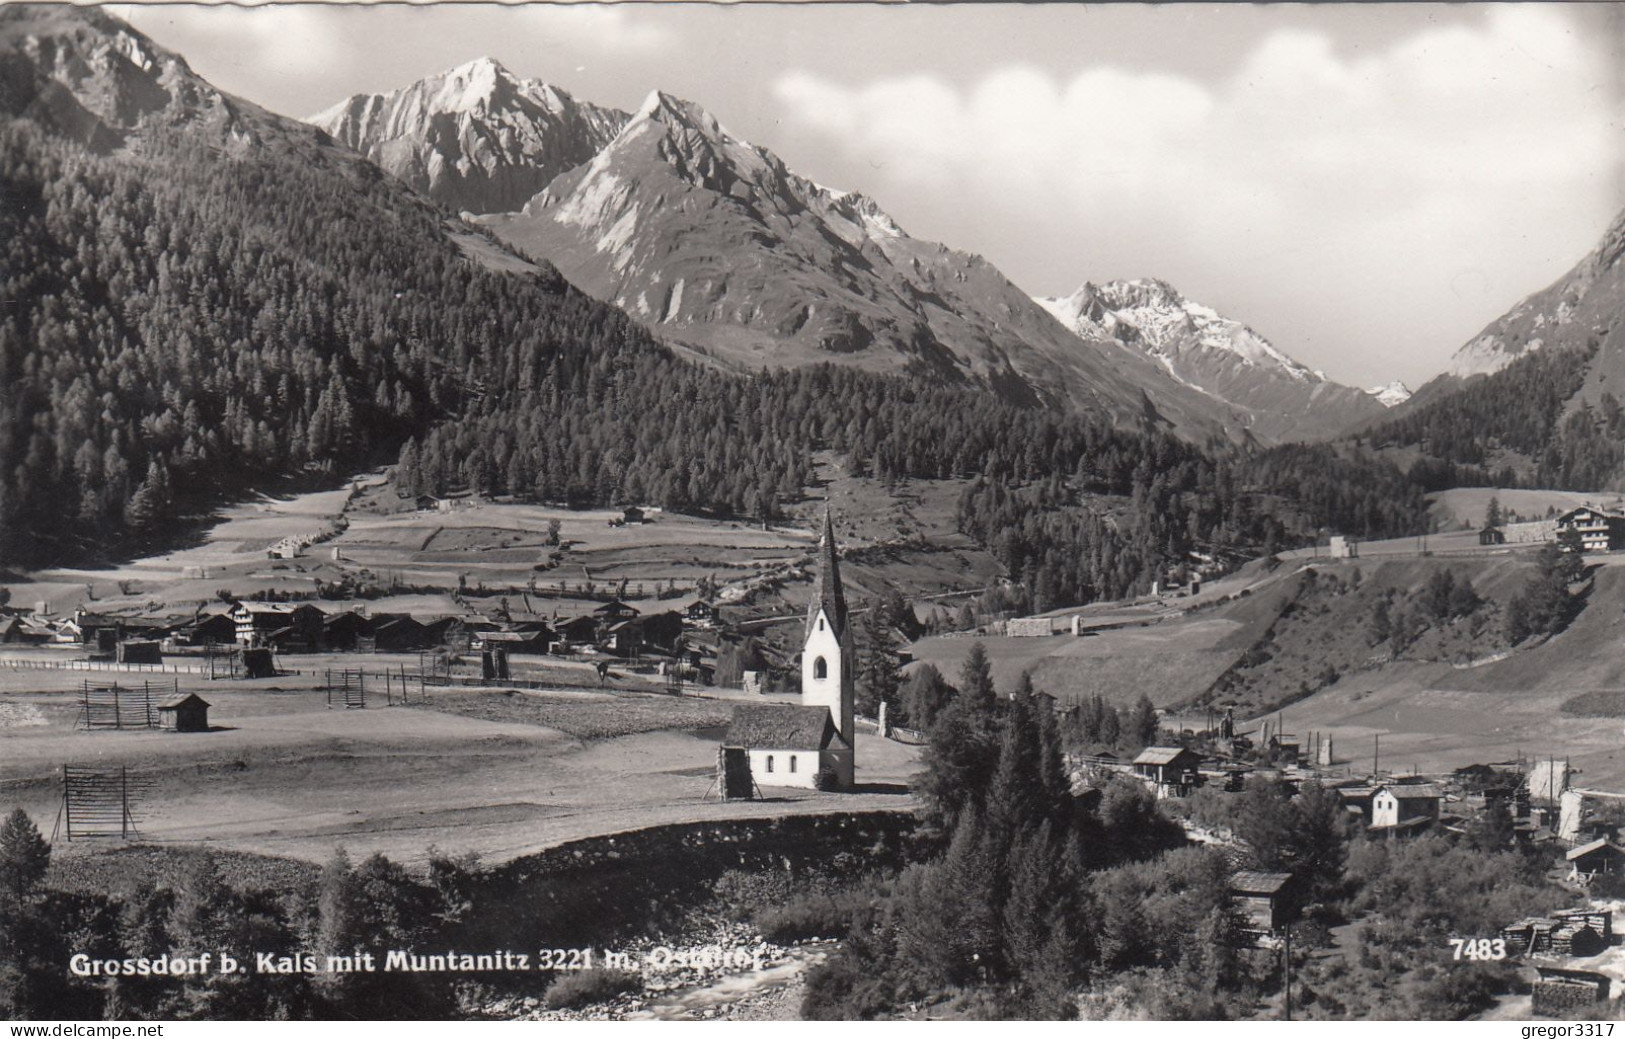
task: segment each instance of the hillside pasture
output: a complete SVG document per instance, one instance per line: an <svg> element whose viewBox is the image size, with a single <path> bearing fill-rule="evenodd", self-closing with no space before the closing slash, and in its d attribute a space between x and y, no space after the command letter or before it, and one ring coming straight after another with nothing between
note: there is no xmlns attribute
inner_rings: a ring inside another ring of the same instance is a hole
<svg viewBox="0 0 1625 1039"><path fill-rule="evenodd" d="M1482 527L1490 499L1495 497L1506 519L1502 522L1529 521L1546 518L1549 512L1559 513L1580 505L1590 504L1625 510L1625 495L1539 489L1454 488L1427 495L1429 516L1436 520L1441 531L1459 528L1476 530Z"/></svg>
<svg viewBox="0 0 1625 1039"><path fill-rule="evenodd" d="M1374 736L1380 736L1383 758L1428 769L1456 768L1469 763L1511 760L1517 756L1567 758L1584 773L1583 785L1625 792L1625 732L1613 710L1625 685L1625 660L1617 651L1625 637L1625 573L1612 565L1595 570L1595 584L1580 614L1567 630L1551 638L1465 664L1400 662L1346 676L1334 685L1288 708L1289 729L1322 730L1369 761ZM1485 586L1506 585L1516 578L1485 573L1481 578Z"/></svg>
<svg viewBox="0 0 1625 1039"><path fill-rule="evenodd" d="M1243 626L1239 622L1217 617L1103 631L1083 636L1067 634L1034 637L964 636L926 638L910 647L916 660L933 664L952 682L956 682L970 645L980 641L987 651L996 688L1003 690L1013 689L1023 671L1031 671L1035 687L1068 703L1098 694L1117 706L1128 706L1144 693L1160 708L1172 708L1187 701L1195 691L1205 690L1240 654L1241 648L1227 647L1227 640Z"/></svg>

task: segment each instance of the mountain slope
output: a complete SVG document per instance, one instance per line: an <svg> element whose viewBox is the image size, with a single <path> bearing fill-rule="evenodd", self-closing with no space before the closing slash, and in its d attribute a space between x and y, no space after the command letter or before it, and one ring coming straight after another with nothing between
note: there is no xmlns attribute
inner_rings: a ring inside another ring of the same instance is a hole
<svg viewBox="0 0 1625 1039"><path fill-rule="evenodd" d="M1327 439L1383 412L1383 406L1369 394L1334 382L1291 359L1250 328L1182 296L1170 285L1156 279L1083 284L1072 296L1037 300L1064 325L1085 339L1107 338L1130 350L1144 353L1164 366L1175 379L1236 407L1260 441Z"/></svg>
<svg viewBox="0 0 1625 1039"><path fill-rule="evenodd" d="M1376 446L1414 450L1437 463L1485 468L1502 481L1515 478L1526 485L1575 490L1606 490L1625 485L1625 357L1625 241L1625 215L1615 218L1597 247L1560 280L1521 301L1457 352L1448 371L1429 381L1385 419L1364 428L1360 434ZM1450 476L1442 467L1429 483L1447 487Z"/></svg>
<svg viewBox="0 0 1625 1039"><path fill-rule="evenodd" d="M1119 423L1166 422L1193 439L1244 438L1243 423L1226 404L1173 378L1154 361L1103 341L1084 341L1066 330L983 258L910 237L866 196L829 190L789 170L775 155L732 136L700 106L656 92L591 162L563 174L518 212L481 218L501 238L556 265L572 282L600 299L614 302L669 341L726 364L756 369L831 360L873 371L906 372L949 384L983 385L1016 402L1043 402L1110 416Z"/></svg>
<svg viewBox="0 0 1625 1039"><path fill-rule="evenodd" d="M486 447L457 442L433 478L456 486L513 474L602 472L607 444L633 443L637 431L660 430L637 458L653 472L692 473L682 489L687 501L720 506L737 493L730 480L794 486L797 457L769 439L717 428L711 415L663 422L661 398L694 373L618 312L571 289L554 271L529 264L318 130L215 90L175 56L98 8L0 6L0 299L0 512L0 568L63 561L84 563L175 538L186 522L225 498L296 483L329 483L355 468L394 460L402 443L439 429L457 432L473 413L518 408L518 394L530 395L522 420L505 411L502 441ZM547 440L545 456L513 450L520 430ZM604 372L621 372L613 399L588 392ZM580 493L620 493L614 481ZM546 424L569 416L569 433Z"/></svg>
<svg viewBox="0 0 1625 1039"><path fill-rule="evenodd" d="M1519 358L1537 350L1582 346L1594 342L1603 347L1595 362L1596 374L1588 383L1585 398L1595 404L1602 390L1589 383L1604 383L1612 375L1616 387L1625 382L1625 344L1615 336L1625 304L1625 211L1617 216L1596 247L1572 269L1554 283L1524 299L1456 351L1445 371L1415 391L1413 405L1424 404L1479 377L1497 373Z"/></svg>
<svg viewBox="0 0 1625 1039"><path fill-rule="evenodd" d="M578 101L562 90L535 80L519 79L491 58L482 58L389 94L356 95L306 120L452 210L482 213L516 210L563 171L587 161L617 133L629 117L623 112Z"/></svg>

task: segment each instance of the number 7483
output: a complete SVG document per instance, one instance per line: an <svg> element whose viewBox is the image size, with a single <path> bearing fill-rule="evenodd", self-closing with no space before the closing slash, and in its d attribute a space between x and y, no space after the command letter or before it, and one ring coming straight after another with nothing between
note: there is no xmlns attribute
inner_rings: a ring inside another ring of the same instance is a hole
<svg viewBox="0 0 1625 1039"><path fill-rule="evenodd" d="M1458 960L1504 960L1507 955L1505 938L1481 938L1475 939L1453 938L1448 940L1453 948L1453 959Z"/></svg>

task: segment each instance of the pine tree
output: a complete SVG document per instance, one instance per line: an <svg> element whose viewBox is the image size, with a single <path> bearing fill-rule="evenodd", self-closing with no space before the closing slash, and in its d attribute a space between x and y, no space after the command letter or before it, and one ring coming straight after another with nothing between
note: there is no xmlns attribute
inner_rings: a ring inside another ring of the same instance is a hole
<svg viewBox="0 0 1625 1039"><path fill-rule="evenodd" d="M11 813L0 827L0 884L19 909L23 905L43 878L49 866L51 849L25 811L19 807Z"/></svg>

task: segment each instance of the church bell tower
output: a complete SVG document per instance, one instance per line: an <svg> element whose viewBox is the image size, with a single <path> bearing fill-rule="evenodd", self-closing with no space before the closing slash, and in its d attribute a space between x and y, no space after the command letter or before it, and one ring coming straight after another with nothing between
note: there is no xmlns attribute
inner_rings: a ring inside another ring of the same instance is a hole
<svg viewBox="0 0 1625 1039"><path fill-rule="evenodd" d="M831 516L826 509L818 560L818 585L808 611L802 656L801 698L803 705L826 707L846 749L838 756L836 766L840 787L850 789L854 781L854 722L856 654L840 577Z"/></svg>

